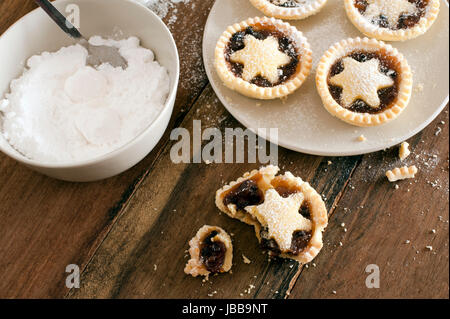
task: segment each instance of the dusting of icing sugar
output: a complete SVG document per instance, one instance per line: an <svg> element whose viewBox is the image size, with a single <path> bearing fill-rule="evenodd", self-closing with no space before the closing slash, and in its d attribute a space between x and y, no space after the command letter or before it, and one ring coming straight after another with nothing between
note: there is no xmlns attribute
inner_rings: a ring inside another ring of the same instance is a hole
<svg viewBox="0 0 450 319"><path fill-rule="evenodd" d="M349 57L343 58L344 71L330 78L330 84L337 85L343 88L342 97L341 96L343 106L348 108L353 102L359 98L362 98L370 107L375 108L379 107L380 101L378 94L378 90L393 85L394 81L389 76L385 75L379 71L379 59L372 59L368 61L362 62L357 61Z"/></svg>
<svg viewBox="0 0 450 319"><path fill-rule="evenodd" d="M368 0L368 5L366 11L364 12L364 16L371 21L379 17L382 15L387 18L388 22L391 27L395 27L401 14L407 13L408 14L412 14L417 11L417 7L412 3L406 0L394 0L390 1L380 0Z"/></svg>
<svg viewBox="0 0 450 319"><path fill-rule="evenodd" d="M162 19L168 17L168 24L170 25L176 22L177 20L178 9L174 6L180 3L188 4L191 0L134 0L146 6L158 15Z"/></svg>
<svg viewBox="0 0 450 319"><path fill-rule="evenodd" d="M295 231L300 230L308 231L312 229L311 221L300 214L298 212L303 201L304 197L302 193L296 193L286 198L281 197L275 189L268 189L265 194L265 200L263 204L256 206L250 206L245 209L252 215L256 217L261 224L268 227L269 236L274 239L282 250L286 251L290 249L292 240L292 236Z"/></svg>
<svg viewBox="0 0 450 319"><path fill-rule="evenodd" d="M230 57L231 61L235 62L239 62L243 64L244 68L242 76L246 81L250 81L254 78L259 75L268 79L272 83L278 82L279 76L279 67L288 64L291 60L289 56L279 50L278 40L271 36L263 40L260 40L251 35L247 35L244 40L245 48L232 54Z"/></svg>
<svg viewBox="0 0 450 319"><path fill-rule="evenodd" d="M157 118L163 108L169 91L169 77L166 69L155 62L153 52L140 46L138 38L134 37L118 41L106 40L96 36L89 40L93 44L119 47L119 52L128 61L128 67L124 70L120 68L115 68L108 64L103 64L95 68L86 65L87 50L79 45L65 47L54 53L45 52L30 58L27 63L27 68L21 77L11 82L11 90L0 103L0 117L3 135L12 147L28 158L46 162L67 162L87 160L103 155L119 148L137 136Z"/></svg>

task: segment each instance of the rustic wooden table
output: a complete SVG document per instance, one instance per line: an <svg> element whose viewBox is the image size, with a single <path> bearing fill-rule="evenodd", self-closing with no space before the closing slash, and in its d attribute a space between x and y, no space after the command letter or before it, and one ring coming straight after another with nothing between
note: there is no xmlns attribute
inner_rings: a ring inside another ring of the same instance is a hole
<svg viewBox="0 0 450 319"><path fill-rule="evenodd" d="M214 191L243 173L258 166L254 164L172 164L169 155L171 143L167 133L153 152L135 167L119 176L100 182L83 184L62 182L37 174L0 153L0 297L7 298L211 298L402 298L449 298L449 292L449 206L448 107L426 129L409 140L413 153L408 162L416 164L420 170L416 180L400 182L398 190L383 177L385 170L399 164L396 149L361 156L334 158L311 156L280 149L280 166L310 182L326 199L330 220L324 238L324 248L314 262L306 266L283 260L268 261L258 248L254 235L249 227L218 213L214 203ZM240 127L239 123L233 119L218 100L209 84L202 65L201 50L203 27L214 0L191 0L175 5L164 18L174 34L181 56L181 82L170 128L179 127L191 128L193 119L201 119L204 125L220 127ZM203 224L218 224L232 233L235 247L233 273L213 277L207 283L183 274L186 257L187 242ZM36 6L31 1L0 0L0 33ZM67 290L65 267L70 264L78 264L82 272L80 289ZM365 284L368 264L377 264L380 269L380 289L368 289ZM240 257L246 255L252 262L246 265Z"/></svg>

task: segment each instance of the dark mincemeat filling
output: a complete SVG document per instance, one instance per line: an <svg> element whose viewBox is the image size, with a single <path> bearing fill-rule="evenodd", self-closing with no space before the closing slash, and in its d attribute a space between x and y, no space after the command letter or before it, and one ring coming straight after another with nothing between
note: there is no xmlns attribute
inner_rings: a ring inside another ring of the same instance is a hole
<svg viewBox="0 0 450 319"><path fill-rule="evenodd" d="M257 183L253 180L250 179L243 182L229 192L225 197L223 201L226 206L230 204L236 205L236 210L244 210L244 208L248 206L257 205L261 204L264 200L264 195L262 191L258 188Z"/></svg>
<svg viewBox="0 0 450 319"><path fill-rule="evenodd" d="M297 231L293 233L293 235L290 249L287 253L291 255L297 255L303 251L307 246L311 239L312 235L312 231ZM271 257L276 257L280 255L281 251L277 243L273 238L269 238L268 231L265 227L260 231L261 241L261 248L268 251Z"/></svg>
<svg viewBox="0 0 450 319"><path fill-rule="evenodd" d="M372 23L376 24L383 28L389 28L394 30L410 28L417 24L421 18L426 14L426 8L428 4L428 0L408 0L409 2L414 4L418 9L416 13L412 14L400 14L397 25L394 27L390 26L386 16L382 15L372 21ZM366 11L368 4L367 0L355 0L354 5L362 15Z"/></svg>
<svg viewBox="0 0 450 319"><path fill-rule="evenodd" d="M263 40L270 36L272 36L278 39L280 50L291 58L291 62L288 64L279 68L281 74L278 82L272 83L264 77L258 76L252 79L251 83L261 87L273 87L281 84L289 80L292 75L295 74L299 65L299 54L292 40L285 36L282 32L272 29L268 26L264 26L264 28L258 29L254 27L249 27L244 31L236 32L231 38L225 52L225 56L226 60L229 64L230 69L236 76L241 77L242 75L244 66L242 64L233 62L230 60L230 56L235 52L244 49L244 39L246 35L251 35L260 40Z"/></svg>
<svg viewBox="0 0 450 319"><path fill-rule="evenodd" d="M293 194L294 194L298 192L297 190L286 186L280 185L279 185L275 187L275 189L279 194L281 197L286 198Z"/></svg>
<svg viewBox="0 0 450 319"><path fill-rule="evenodd" d="M393 104L397 98L400 80L397 62L394 58L387 56L380 53L356 51L346 56L352 58L360 62L364 62L375 58L380 61L380 71L394 80L394 85L378 90L378 94L380 101L380 106L377 108L371 108L365 101L358 99L348 109L354 112L375 114L383 112ZM328 85L330 93L337 103L341 104L340 99L342 93L342 89L341 87L330 84L329 79L333 76L342 72L343 70L342 57L331 66L328 78Z"/></svg>
<svg viewBox="0 0 450 319"><path fill-rule="evenodd" d="M293 194L297 193L299 191L298 190L288 187L280 185L275 187L275 190L279 193L281 197L286 198ZM304 217L310 219L310 205L308 201L304 200L299 210L299 213Z"/></svg>
<svg viewBox="0 0 450 319"><path fill-rule="evenodd" d="M225 258L226 250L225 244L219 241L212 241L212 237L213 238L218 235L218 231L212 231L203 241L200 248L200 256L203 263L208 271L212 273L216 273L220 272L221 268L224 263Z"/></svg>
<svg viewBox="0 0 450 319"><path fill-rule="evenodd" d="M232 204L236 205L237 210L244 210L244 208L248 206L261 204L264 200L263 192L258 187L256 182L250 179L239 184L226 195L223 201L225 205ZM287 253L293 255L297 255L305 249L311 239L312 233L311 231L297 231L294 232L290 249ZM261 245L262 249L269 251L270 256L275 257L280 255L281 251L276 241L268 236L268 229L264 228L260 231L261 241ZM275 187L275 189L281 196L285 198L299 191L285 186L280 185ZM310 219L310 206L309 202L305 200L300 207L299 212L303 217Z"/></svg>
<svg viewBox="0 0 450 319"><path fill-rule="evenodd" d="M293 255L297 255L303 251L307 246L310 240L312 235L312 231L296 231L293 235L290 251L286 253ZM261 247L265 250L269 251L270 256L277 257L281 252L278 245L274 239L268 237L268 229L262 229L260 233L261 239ZM299 191L298 190L284 186L278 185L280 186L275 187L276 191L284 198L288 197L293 194ZM300 207L299 212L303 217L310 219L311 216L310 211L310 206L309 202L305 200Z"/></svg>
<svg viewBox="0 0 450 319"><path fill-rule="evenodd" d="M274 1L270 1L270 2L275 4L276 6L283 7L293 8L294 7L299 7L300 5L297 1L293 0L289 0L281 4L274 3Z"/></svg>

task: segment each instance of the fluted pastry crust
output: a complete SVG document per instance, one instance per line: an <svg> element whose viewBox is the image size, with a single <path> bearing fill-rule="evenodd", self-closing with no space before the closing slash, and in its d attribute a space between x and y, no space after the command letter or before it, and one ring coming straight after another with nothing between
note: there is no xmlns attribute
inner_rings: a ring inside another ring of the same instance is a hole
<svg viewBox="0 0 450 319"><path fill-rule="evenodd" d="M301 86L309 74L312 66L312 53L309 43L302 33L288 23L273 18L261 17L263 18L255 17L241 22L228 27L218 40L215 51L215 67L220 78L227 87L249 97L259 99L272 99L284 97L292 93ZM278 85L271 87L262 87L245 80L232 72L229 64L226 59L227 47L233 35L252 26L266 26L274 28L287 36L294 43L297 50L300 66L292 76L286 81Z"/></svg>
<svg viewBox="0 0 450 319"><path fill-rule="evenodd" d="M279 6L275 4L268 0L249 0L253 5L267 16L283 19L290 20L298 20L306 18L317 13L324 7L328 0L309 0L304 4L300 4L296 7L287 7Z"/></svg>
<svg viewBox="0 0 450 319"><path fill-rule="evenodd" d="M302 251L297 254L281 250L279 257L296 260L302 263L308 263L317 255L323 246L322 233L328 225L328 219L326 207L321 197L308 183L288 172L283 175L276 176L279 170L278 167L269 165L258 170L254 170L244 174L244 176L216 191L216 204L218 208L229 216L253 226L259 242L262 242L261 233L262 227L265 227L258 218L258 214L253 213L259 206L248 206L241 210L237 209L235 204L224 204L226 196L234 189L247 180L253 180L261 191L265 194L269 191L277 190L280 186L289 191L289 197L300 195L304 201L308 204L310 215L309 219L311 227L308 231L311 231L311 237L307 245ZM277 229L278 233L284 229ZM266 214L271 213L266 211Z"/></svg>
<svg viewBox="0 0 450 319"><path fill-rule="evenodd" d="M398 50L389 45L375 39L361 38L357 37L343 40L331 46L323 55L318 65L316 75L316 84L318 92L327 111L334 116L350 124L358 126L374 126L383 124L391 121L398 117L407 106L411 96L413 83L411 70L406 60ZM396 100L387 108L383 111L378 113L365 113L355 112L340 105L332 96L329 90L328 77L331 68L335 62L356 50L364 50L370 52L379 52L382 50L384 54L395 59L398 63L400 78Z"/></svg>
<svg viewBox="0 0 450 319"><path fill-rule="evenodd" d="M380 40L389 41L403 41L415 38L425 33L429 29L436 19L438 15L440 6L440 0L429 0L425 14L414 26L404 29L399 29L395 30L388 28L383 28L373 23L363 16L355 6L355 0L344 0L345 8L348 17L358 30L367 36Z"/></svg>
<svg viewBox="0 0 450 319"><path fill-rule="evenodd" d="M407 179L416 177L415 176L415 175L418 171L417 167L414 165L409 167L405 166L400 168L396 168L392 170L388 170L386 173L387 179L391 182L395 182L395 181Z"/></svg>

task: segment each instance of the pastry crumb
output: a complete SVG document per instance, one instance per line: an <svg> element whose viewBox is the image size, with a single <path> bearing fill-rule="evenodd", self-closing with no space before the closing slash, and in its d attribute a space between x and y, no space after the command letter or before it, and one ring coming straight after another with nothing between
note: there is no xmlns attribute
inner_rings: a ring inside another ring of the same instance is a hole
<svg viewBox="0 0 450 319"><path fill-rule="evenodd" d="M433 249L433 247L429 245L430 246L426 246L426 249L430 251L434 250Z"/></svg>
<svg viewBox="0 0 450 319"><path fill-rule="evenodd" d="M154 271L157 271L157 265L156 264L152 265L154 266Z"/></svg>
<svg viewBox="0 0 450 319"><path fill-rule="evenodd" d="M244 254L242 254L243 262L246 264L250 264L251 262L251 260L247 258Z"/></svg>
<svg viewBox="0 0 450 319"><path fill-rule="evenodd" d="M424 84L422 83L417 84L414 88L414 91L417 92L422 92L424 88Z"/></svg>
<svg viewBox="0 0 450 319"><path fill-rule="evenodd" d="M251 293L252 289L256 288L254 285L250 284L248 288L245 290L244 289L244 293L249 294Z"/></svg>
<svg viewBox="0 0 450 319"><path fill-rule="evenodd" d="M367 139L364 135L360 135L357 139L358 141L363 142L367 140Z"/></svg>
<svg viewBox="0 0 450 319"><path fill-rule="evenodd" d="M405 142L402 142L399 149L399 157L401 161L402 161L408 157L411 153L409 149L409 143Z"/></svg>

